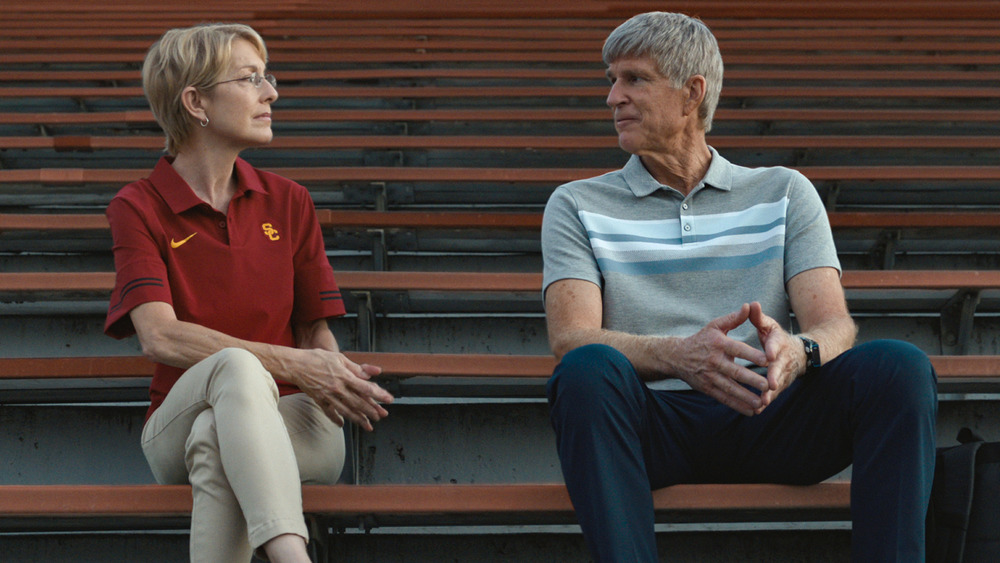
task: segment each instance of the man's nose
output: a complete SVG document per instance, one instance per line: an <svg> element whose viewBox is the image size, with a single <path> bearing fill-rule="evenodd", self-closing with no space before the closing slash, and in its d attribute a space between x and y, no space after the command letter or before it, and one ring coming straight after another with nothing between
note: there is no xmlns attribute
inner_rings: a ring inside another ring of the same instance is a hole
<svg viewBox="0 0 1000 563"><path fill-rule="evenodd" d="M623 94L618 82L611 85L608 95L606 99L606 103L609 107L613 108L621 104L625 101L625 97Z"/></svg>

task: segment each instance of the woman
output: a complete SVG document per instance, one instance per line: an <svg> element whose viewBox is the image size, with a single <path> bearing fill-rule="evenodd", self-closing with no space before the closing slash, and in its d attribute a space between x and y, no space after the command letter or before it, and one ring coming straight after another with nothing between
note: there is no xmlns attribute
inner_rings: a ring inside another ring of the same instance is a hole
<svg viewBox="0 0 1000 563"><path fill-rule="evenodd" d="M266 145L272 138L271 105L278 97L275 78L266 72L267 51L258 33L244 25L213 24L169 31L149 49L143 68L143 87L156 119L166 133L166 152L149 177L125 186L106 209L114 241L116 282L105 327L106 333L119 339L137 333L144 354L157 364L150 391L151 402L142 434L142 448L158 483L192 483L194 502L190 548L192 561L249 561L254 550L273 561L308 561L300 483L335 483L344 463L344 419L366 428L389 414L381 404L392 402L392 396L369 380L382 371L376 366L354 364L341 354L326 319L345 312L325 251L313 204L306 189L290 180L256 169L237 156L242 149Z"/></svg>

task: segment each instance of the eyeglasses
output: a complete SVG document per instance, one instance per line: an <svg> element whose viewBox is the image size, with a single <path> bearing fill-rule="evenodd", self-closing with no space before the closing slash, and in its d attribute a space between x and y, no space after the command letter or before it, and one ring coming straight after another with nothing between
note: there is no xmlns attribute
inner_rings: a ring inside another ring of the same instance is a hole
<svg viewBox="0 0 1000 563"><path fill-rule="evenodd" d="M264 81L268 82L275 90L277 86L277 81L273 74L266 74L264 75L254 72L248 76L217 82L208 87L230 82L247 81L252 84L256 88L260 88L260 87Z"/></svg>

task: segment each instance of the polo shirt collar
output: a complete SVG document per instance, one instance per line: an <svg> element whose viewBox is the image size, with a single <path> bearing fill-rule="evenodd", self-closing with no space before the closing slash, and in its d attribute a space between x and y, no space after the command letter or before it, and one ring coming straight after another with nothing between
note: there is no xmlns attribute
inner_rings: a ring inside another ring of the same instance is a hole
<svg viewBox="0 0 1000 563"><path fill-rule="evenodd" d="M163 156L157 163L149 177L149 181L168 205L173 213L178 214L198 206L204 203L172 166L173 157ZM266 194L267 192L254 168L247 162L241 158L236 158L235 167L237 178L237 191L233 198L234 200L243 195L248 191L253 191Z"/></svg>
<svg viewBox="0 0 1000 563"><path fill-rule="evenodd" d="M644 167L639 156L633 154L622 170L623 176L630 189L636 197L645 197L660 189L669 187L658 183ZM698 190L703 185L725 191L730 191L732 187L732 165L713 148L709 146L712 157L709 168L699 185Z"/></svg>

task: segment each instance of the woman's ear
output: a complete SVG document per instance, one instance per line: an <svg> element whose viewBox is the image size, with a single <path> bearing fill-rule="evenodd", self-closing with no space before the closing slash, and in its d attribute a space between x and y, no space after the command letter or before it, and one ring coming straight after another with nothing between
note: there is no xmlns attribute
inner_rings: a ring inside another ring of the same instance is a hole
<svg viewBox="0 0 1000 563"><path fill-rule="evenodd" d="M204 97L203 93L193 86L188 86L181 92L181 101L186 111L197 121L202 122L207 121L207 114L204 105Z"/></svg>

